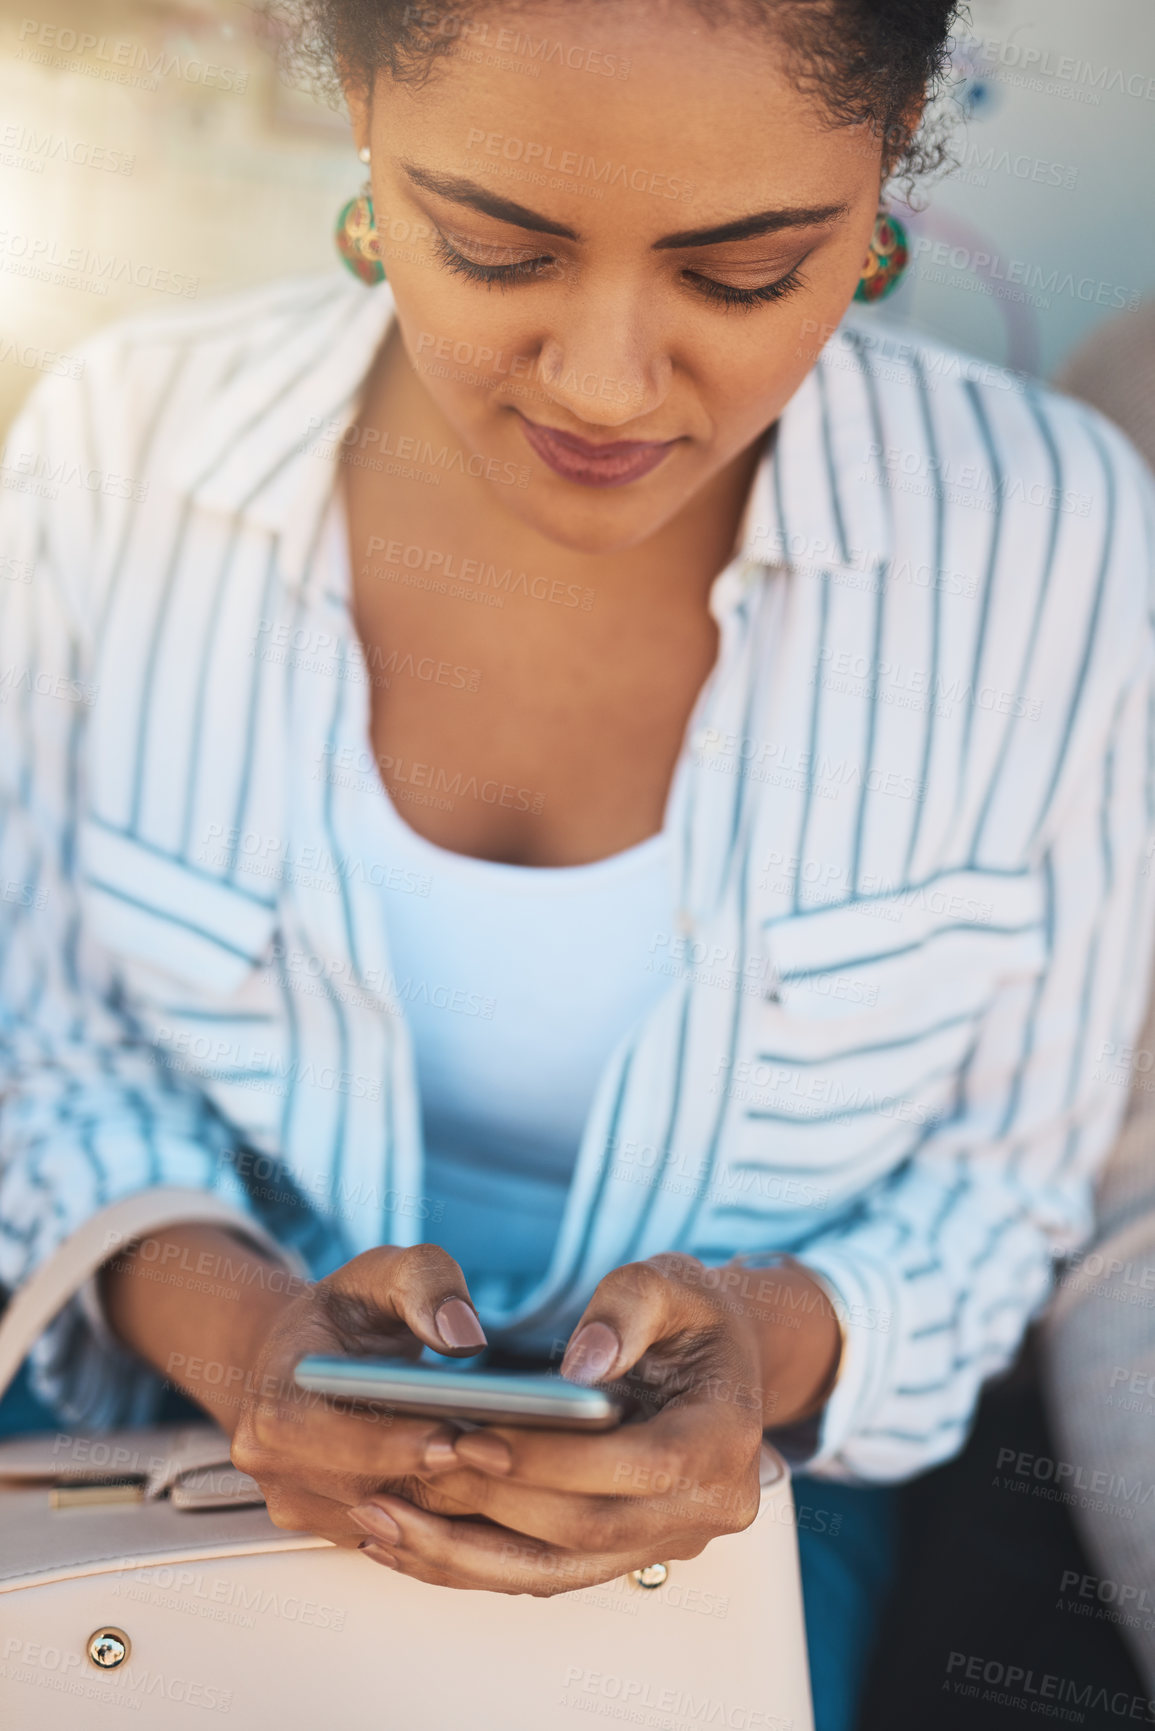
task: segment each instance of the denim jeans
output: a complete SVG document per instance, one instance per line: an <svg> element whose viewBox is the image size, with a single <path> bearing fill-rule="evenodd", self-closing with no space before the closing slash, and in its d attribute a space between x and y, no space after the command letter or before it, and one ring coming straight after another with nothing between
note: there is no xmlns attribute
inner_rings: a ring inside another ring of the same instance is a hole
<svg viewBox="0 0 1155 1731"><path fill-rule="evenodd" d="M795 1476L794 1489L804 1607L816 1731L854 1731L869 1660L896 1566L897 1500L891 1486L865 1487Z"/></svg>
<svg viewBox="0 0 1155 1731"><path fill-rule="evenodd" d="M14 1380L0 1404L0 1437L40 1431L56 1431L61 1428L59 1419L51 1409L38 1400L31 1389L25 1364Z"/></svg>
<svg viewBox="0 0 1155 1731"><path fill-rule="evenodd" d="M59 1415L38 1399L31 1389L26 1364L20 1371L0 1403L0 1438L33 1432L58 1431L63 1428ZM162 1397L154 1422L181 1424L205 1422L204 1411L176 1391L167 1390Z"/></svg>

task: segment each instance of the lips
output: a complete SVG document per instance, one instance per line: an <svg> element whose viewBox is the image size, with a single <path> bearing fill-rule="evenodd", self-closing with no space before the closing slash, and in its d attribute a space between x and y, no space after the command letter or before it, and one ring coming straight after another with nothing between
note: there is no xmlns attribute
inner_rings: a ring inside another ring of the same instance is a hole
<svg viewBox="0 0 1155 1731"><path fill-rule="evenodd" d="M524 434L535 453L556 473L579 484L594 487L613 487L625 485L641 478L657 467L678 441L619 441L598 444L536 423L521 415L521 421Z"/></svg>

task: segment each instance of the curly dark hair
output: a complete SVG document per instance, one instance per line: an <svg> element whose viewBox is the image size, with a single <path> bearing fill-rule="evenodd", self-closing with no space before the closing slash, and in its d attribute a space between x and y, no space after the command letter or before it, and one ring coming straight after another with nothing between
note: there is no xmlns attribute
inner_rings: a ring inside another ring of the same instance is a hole
<svg viewBox="0 0 1155 1731"><path fill-rule="evenodd" d="M772 29L787 49L791 75L800 88L819 97L834 125L868 124L882 141L886 168L910 185L918 177L941 165L947 156L941 121L918 121L922 99L940 90L949 61L951 33L961 0L685 0L709 25ZM367 84L378 69L387 69L395 79L420 82L485 13L537 11L541 0L264 0L257 8L274 27L285 61L300 77L336 100L343 78Z"/></svg>

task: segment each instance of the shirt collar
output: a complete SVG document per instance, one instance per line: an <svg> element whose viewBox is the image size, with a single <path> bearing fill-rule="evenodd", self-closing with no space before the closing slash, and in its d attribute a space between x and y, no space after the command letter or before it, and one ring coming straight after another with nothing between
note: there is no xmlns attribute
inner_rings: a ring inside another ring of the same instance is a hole
<svg viewBox="0 0 1155 1731"><path fill-rule="evenodd" d="M356 417L362 389L393 315L393 298L387 283L369 288L354 279L333 276L319 304L311 301L283 342L245 359L227 385L213 397L210 421L196 420L176 449L167 475L198 508L222 512L279 535L279 572L290 587L304 583L322 516L336 481L341 434Z"/></svg>
<svg viewBox="0 0 1155 1731"><path fill-rule="evenodd" d="M859 572L866 587L892 556L894 542L893 497L887 484L880 403L873 350L877 339L849 317L833 334L780 416L772 441L754 479L741 534L741 560L751 565L783 566L812 575L835 570Z"/></svg>
<svg viewBox="0 0 1155 1731"><path fill-rule="evenodd" d="M351 278L333 276L284 342L247 360L213 400L211 422L196 420L177 447L168 472L173 483L199 507L226 513L280 536L279 569L287 585L302 586L314 562L311 556L336 479L341 435L356 418L365 381L394 315L394 302L387 282L370 288ZM891 527L869 342L850 320L833 335L783 412L754 475L732 561L715 581L709 600L715 617L735 609L772 567L818 571L839 567L873 573L890 555Z"/></svg>

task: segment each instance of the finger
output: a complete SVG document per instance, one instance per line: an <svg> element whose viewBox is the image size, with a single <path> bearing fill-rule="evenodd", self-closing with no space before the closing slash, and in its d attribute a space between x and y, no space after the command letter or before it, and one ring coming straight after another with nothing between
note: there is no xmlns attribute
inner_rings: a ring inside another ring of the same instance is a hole
<svg viewBox="0 0 1155 1731"><path fill-rule="evenodd" d="M374 1542L374 1560L390 1559L387 1565L430 1584L467 1589L549 1596L610 1580L654 1560L647 1553L616 1555L581 1555L481 1521L445 1519L390 1497L376 1499L398 1527L400 1537Z"/></svg>
<svg viewBox="0 0 1155 1731"><path fill-rule="evenodd" d="M260 1487L273 1524L285 1530L311 1532L343 1547L358 1546L367 1535L379 1537L371 1524L356 1519L353 1510L371 1504L371 1500L384 1494L410 1499L419 1507L429 1506L435 1513L458 1514L460 1505L440 1496L437 1490L414 1478L392 1479L383 1485L380 1480L347 1480L330 1477L310 1485L286 1474L267 1481Z"/></svg>
<svg viewBox="0 0 1155 1731"><path fill-rule="evenodd" d="M496 1428L456 1435L453 1445L457 1460L483 1473L489 1472L496 1445L503 1448L510 1464L495 1480L592 1496L717 1498L725 1493L714 1488L744 1471L756 1471L762 1438L761 1412L734 1402L697 1400L668 1406L651 1419L595 1435Z"/></svg>
<svg viewBox="0 0 1155 1731"><path fill-rule="evenodd" d="M600 1383L622 1375L634 1366L653 1344L688 1327L704 1325L708 1312L682 1277L687 1266L701 1267L694 1259L670 1254L616 1268L600 1282L573 1333L560 1367L563 1377L585 1384Z"/></svg>
<svg viewBox="0 0 1155 1731"><path fill-rule="evenodd" d="M360 1254L317 1287L334 1327L358 1343L372 1330L374 1316L403 1324L425 1345L444 1355L461 1357L473 1354L486 1344L486 1336L475 1311L460 1266L438 1245L426 1244L406 1248L382 1247Z"/></svg>
<svg viewBox="0 0 1155 1731"><path fill-rule="evenodd" d="M442 1475L436 1481L437 1505L429 1512L460 1516L482 1516L497 1525L555 1547L586 1554L624 1553L637 1548L648 1549L673 1542L691 1543L700 1531L702 1543L725 1527L745 1525L744 1510L750 1503L749 1495L731 1498L734 1517L732 1521L706 1500L583 1496L491 1479L482 1474L461 1472Z"/></svg>
<svg viewBox="0 0 1155 1731"><path fill-rule="evenodd" d="M289 1485L281 1486L270 1485L263 1488L270 1520L281 1530L293 1532L308 1532L345 1548L356 1547L364 1536L364 1530L351 1520L349 1505L328 1496Z"/></svg>
<svg viewBox="0 0 1155 1731"><path fill-rule="evenodd" d="M379 1484L384 1480L432 1472L455 1461L452 1445L456 1432L446 1423L430 1418L408 1418L378 1409L340 1411L316 1402L301 1409L255 1411L239 1427L232 1440L232 1463L259 1482L291 1475L305 1481L318 1476L360 1484Z"/></svg>

